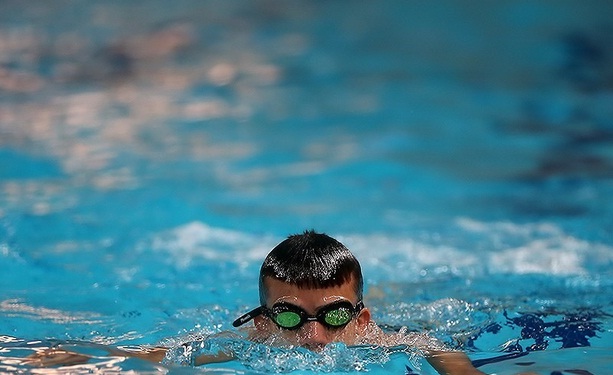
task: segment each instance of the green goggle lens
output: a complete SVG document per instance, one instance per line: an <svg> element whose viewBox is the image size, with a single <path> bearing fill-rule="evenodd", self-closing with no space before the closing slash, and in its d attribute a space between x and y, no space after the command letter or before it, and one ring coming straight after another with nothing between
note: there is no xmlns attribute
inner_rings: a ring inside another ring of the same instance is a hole
<svg viewBox="0 0 613 375"><path fill-rule="evenodd" d="M275 322L280 326L284 328L292 328L297 326L301 324L302 317L298 313L290 311L286 311L280 313L275 316Z"/></svg>
<svg viewBox="0 0 613 375"><path fill-rule="evenodd" d="M301 308L292 304L284 303L277 304L270 309L264 309L262 312L273 320L275 324L281 328L291 330L298 329L304 325L307 321L317 321L330 329L341 328L349 323L363 307L361 300L355 307L348 301L340 301L321 308L315 316L310 316Z"/></svg>
<svg viewBox="0 0 613 375"><path fill-rule="evenodd" d="M348 323L352 318L352 313L348 309L344 308L341 308L327 312L324 316L324 320L328 325L336 327L344 325Z"/></svg>

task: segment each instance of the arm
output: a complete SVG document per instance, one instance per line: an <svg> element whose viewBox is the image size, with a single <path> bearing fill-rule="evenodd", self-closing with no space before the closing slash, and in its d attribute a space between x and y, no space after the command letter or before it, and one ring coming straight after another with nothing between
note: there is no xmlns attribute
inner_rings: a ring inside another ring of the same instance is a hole
<svg viewBox="0 0 613 375"><path fill-rule="evenodd" d="M161 362L164 358L169 348L157 347L148 349L128 350L120 348L109 349L109 353L115 356L134 357L157 363ZM196 357L194 364L198 366L211 363L216 363L229 361L233 359L233 356L227 354L222 352L215 354L202 354Z"/></svg>
<svg viewBox="0 0 613 375"><path fill-rule="evenodd" d="M469 358L463 352L431 352L427 359L430 364L442 375L487 375L487 374L475 368ZM521 373L517 375L538 375L534 373L530 372L528 373Z"/></svg>
<svg viewBox="0 0 613 375"><path fill-rule="evenodd" d="M157 363L161 362L164 358L169 348L157 347L148 349L128 350L120 348L109 349L109 354L116 356L134 357ZM216 363L229 361L233 359L233 356L227 354L222 352L215 354L201 354L195 358L195 365L198 366L211 363Z"/></svg>
<svg viewBox="0 0 613 375"><path fill-rule="evenodd" d="M204 365L204 364L224 362L230 361L234 359L234 357L225 353L221 352L223 353L218 353L215 355L200 355L196 357L195 364L197 366Z"/></svg>
<svg viewBox="0 0 613 375"><path fill-rule="evenodd" d="M23 362L29 365L39 367L64 366L68 366L87 363L92 357L92 356L71 351L59 348L50 348L45 350L37 352L27 357ZM132 349L107 347L106 349L110 356L137 358L156 363L160 363L164 358L168 349L163 347L144 348ZM195 365L198 366L205 364L223 362L233 360L232 356L222 352L215 355L199 355L195 360Z"/></svg>
<svg viewBox="0 0 613 375"><path fill-rule="evenodd" d="M115 356L132 357L141 359L156 363L160 363L164 358L168 349L163 347L144 348L132 349L126 349L119 347L115 348L107 348L108 351L111 356Z"/></svg>
<svg viewBox="0 0 613 375"><path fill-rule="evenodd" d="M426 358L431 365L442 375L487 375L480 371L473 366L469 358L463 352L431 352L431 354Z"/></svg>
<svg viewBox="0 0 613 375"><path fill-rule="evenodd" d="M57 348L48 348L44 350L39 350L23 359L21 363L31 366L38 367L67 366L69 366L87 363L91 358L91 356L77 353Z"/></svg>
<svg viewBox="0 0 613 375"><path fill-rule="evenodd" d="M23 363L31 366L40 367L63 366L69 366L87 363L93 356L76 352L57 347L59 348L49 348L42 350L30 355L23 360ZM134 350L129 350L121 348L116 348L109 347L105 348L110 356L127 357L134 357L153 362L161 362L166 354L167 348L158 347Z"/></svg>

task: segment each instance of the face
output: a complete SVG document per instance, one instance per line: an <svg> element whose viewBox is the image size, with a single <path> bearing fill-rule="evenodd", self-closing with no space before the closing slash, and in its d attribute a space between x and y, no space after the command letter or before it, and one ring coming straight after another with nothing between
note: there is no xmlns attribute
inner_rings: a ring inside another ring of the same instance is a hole
<svg viewBox="0 0 613 375"><path fill-rule="evenodd" d="M281 338L287 344L303 346L316 351L331 342L342 342L352 346L364 332L370 320L370 313L367 308L363 308L346 326L336 329L330 329L317 321L308 321L301 327L295 330L286 330L280 328L268 318L262 315L255 318L255 325L258 332L264 336L274 335ZM299 307L312 316L325 306L341 301L349 301L354 307L358 301L354 289L352 280L339 286L320 289L301 289L294 285L270 278L266 278L263 283L267 289L267 297L266 306L270 308L275 304L282 302L291 304Z"/></svg>

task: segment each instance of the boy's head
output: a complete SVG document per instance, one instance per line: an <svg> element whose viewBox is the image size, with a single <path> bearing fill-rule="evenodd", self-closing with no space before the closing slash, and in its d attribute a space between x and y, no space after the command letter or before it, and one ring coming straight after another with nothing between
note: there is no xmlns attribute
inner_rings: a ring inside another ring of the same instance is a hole
<svg viewBox="0 0 613 375"><path fill-rule="evenodd" d="M363 334L370 321L370 312L362 303L363 281L360 264L350 251L338 241L326 235L312 231L290 236L274 248L266 258L261 268L259 282L260 306L237 319L233 324L237 327L254 318L257 335L261 338L277 337L292 345L298 345L316 350L331 342L356 343Z"/></svg>
<svg viewBox="0 0 613 375"><path fill-rule="evenodd" d="M272 249L264 261L260 270L259 285L260 304L265 307L269 293L265 280L272 279L293 285L300 289L318 289L341 286L346 283L352 283L356 298L361 302L363 291L363 279L360 264L354 256L342 243L327 235L310 230L300 234L292 235Z"/></svg>

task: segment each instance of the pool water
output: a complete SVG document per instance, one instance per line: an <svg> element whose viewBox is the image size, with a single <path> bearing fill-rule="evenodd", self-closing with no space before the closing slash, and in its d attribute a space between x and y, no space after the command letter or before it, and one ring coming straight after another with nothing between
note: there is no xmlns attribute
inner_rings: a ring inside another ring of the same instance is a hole
<svg viewBox="0 0 613 375"><path fill-rule="evenodd" d="M260 263L270 249L290 234L313 228L338 238L358 256L365 276L365 302L381 327L391 332L426 331L454 349L464 350L483 372L499 374L610 374L613 366L613 93L612 5L608 2L439 2L426 5L408 1L313 1L138 1L0 2L0 265L0 373L348 373L435 374L419 354L400 348L347 347L333 344L320 354L251 344L235 334L230 322L258 304L257 279ZM240 354L237 361L191 368L190 356L176 348L160 365L108 355L106 347L178 346L188 341L196 352L228 347ZM41 369L22 363L27 356L56 344L93 357L88 364ZM201 338L228 331L212 341Z"/></svg>

